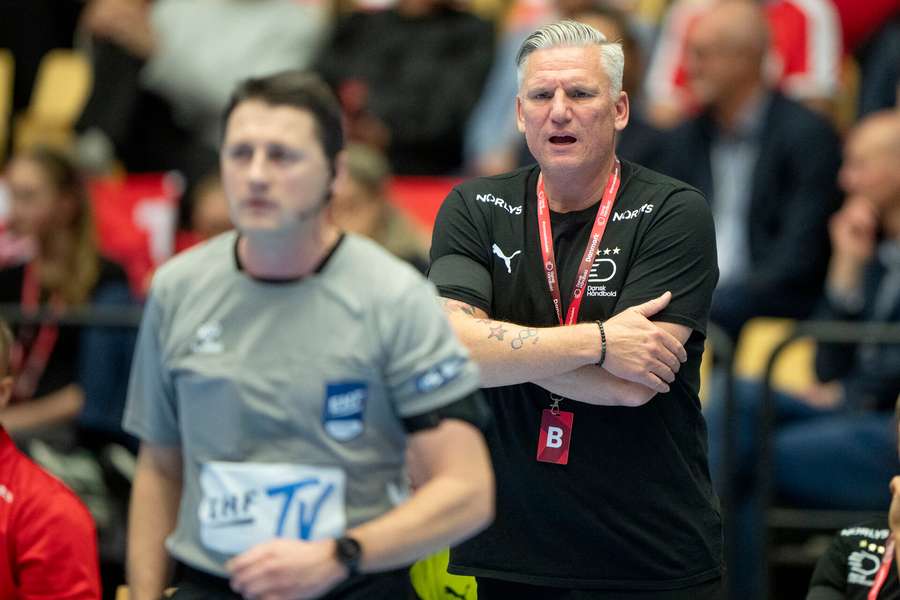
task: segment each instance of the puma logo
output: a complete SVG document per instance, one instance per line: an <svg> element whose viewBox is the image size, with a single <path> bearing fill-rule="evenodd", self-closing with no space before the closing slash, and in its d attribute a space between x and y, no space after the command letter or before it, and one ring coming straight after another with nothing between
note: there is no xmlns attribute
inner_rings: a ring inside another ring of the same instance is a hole
<svg viewBox="0 0 900 600"><path fill-rule="evenodd" d="M511 262L514 257L522 251L520 250L515 252L508 257L504 255L502 251L497 244L493 244L493 253L499 257L505 262L507 270L511 275Z"/></svg>
<svg viewBox="0 0 900 600"><path fill-rule="evenodd" d="M462 593L462 594L458 593L449 586L445 586L444 592L448 595L457 598L461 600L466 600L466 595L469 588L468 584Z"/></svg>

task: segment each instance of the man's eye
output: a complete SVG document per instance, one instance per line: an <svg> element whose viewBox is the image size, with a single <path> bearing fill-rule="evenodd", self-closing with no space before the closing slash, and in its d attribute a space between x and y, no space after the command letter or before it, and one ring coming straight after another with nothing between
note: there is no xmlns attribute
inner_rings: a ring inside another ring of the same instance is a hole
<svg viewBox="0 0 900 600"><path fill-rule="evenodd" d="M228 149L228 155L230 159L237 160L248 160L252 158L253 151L250 147L246 146L236 146Z"/></svg>
<svg viewBox="0 0 900 600"><path fill-rule="evenodd" d="M268 152L268 158L274 162L289 162L297 159L297 154L286 149L277 147L275 148L271 148Z"/></svg>

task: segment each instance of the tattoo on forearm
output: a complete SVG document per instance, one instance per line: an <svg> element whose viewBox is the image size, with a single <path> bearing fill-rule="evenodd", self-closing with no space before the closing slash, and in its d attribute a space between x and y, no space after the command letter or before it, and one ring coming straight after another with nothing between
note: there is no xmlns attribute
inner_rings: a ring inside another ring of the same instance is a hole
<svg viewBox="0 0 900 600"><path fill-rule="evenodd" d="M475 318L474 321L487 327L487 339L495 339L501 342L506 340L506 335L510 333L510 329L504 327L504 323L493 320L494 319ZM510 347L514 350L519 350L530 340L532 345L538 343L539 339L538 329L527 327L518 330L510 341ZM480 311L474 307L466 303L446 298L440 298L441 304L446 312L461 312L472 317L476 317Z"/></svg>
<svg viewBox="0 0 900 600"><path fill-rule="evenodd" d="M511 340L511 344L512 349L517 350L523 347L526 341L527 340L531 339L533 344L538 343L539 338L537 329L533 328L525 328L520 330L517 336Z"/></svg>
<svg viewBox="0 0 900 600"><path fill-rule="evenodd" d="M489 326L490 332L487 339L495 338L501 341L504 339L504 334L508 331L502 327L499 323L497 326Z"/></svg>
<svg viewBox="0 0 900 600"><path fill-rule="evenodd" d="M440 298L441 303L445 310L449 310L462 312L470 316L474 316L476 309L470 305L462 302L445 298Z"/></svg>

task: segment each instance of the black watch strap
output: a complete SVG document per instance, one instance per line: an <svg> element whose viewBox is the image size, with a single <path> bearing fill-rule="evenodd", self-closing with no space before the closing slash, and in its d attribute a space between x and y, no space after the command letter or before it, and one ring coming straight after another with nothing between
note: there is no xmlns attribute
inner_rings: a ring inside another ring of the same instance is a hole
<svg viewBox="0 0 900 600"><path fill-rule="evenodd" d="M337 560L348 569L348 575L352 577L359 574L359 569L362 557L362 548L359 542L355 538L347 536L343 536L336 539L336 543L335 552Z"/></svg>

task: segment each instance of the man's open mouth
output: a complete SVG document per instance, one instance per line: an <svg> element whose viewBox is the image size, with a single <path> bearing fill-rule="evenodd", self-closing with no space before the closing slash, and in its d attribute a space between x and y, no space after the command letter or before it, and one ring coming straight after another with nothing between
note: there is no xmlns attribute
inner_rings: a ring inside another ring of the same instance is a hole
<svg viewBox="0 0 900 600"><path fill-rule="evenodd" d="M566 145L575 143L577 141L575 137L567 135L560 135L558 136L551 136L549 139L552 144Z"/></svg>

